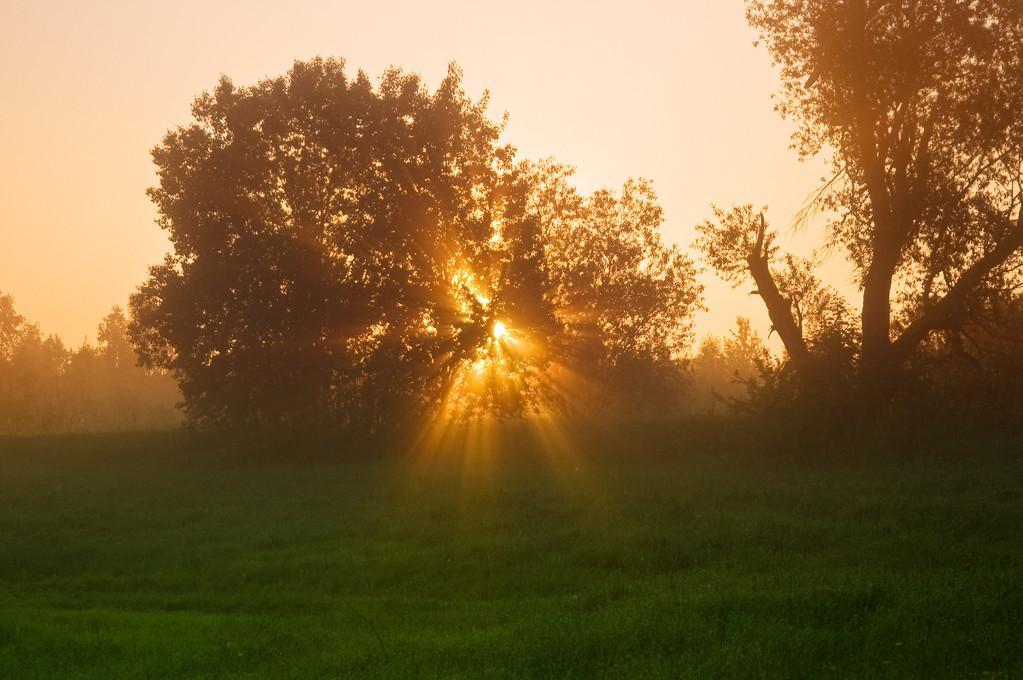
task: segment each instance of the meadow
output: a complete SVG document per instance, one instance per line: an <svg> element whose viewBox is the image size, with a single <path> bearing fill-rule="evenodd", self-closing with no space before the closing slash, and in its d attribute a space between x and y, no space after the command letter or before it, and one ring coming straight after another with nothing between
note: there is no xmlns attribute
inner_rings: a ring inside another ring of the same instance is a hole
<svg viewBox="0 0 1023 680"><path fill-rule="evenodd" d="M1023 674L1023 444L1019 438L930 439L892 447L864 443L832 448L768 446L728 426L676 425L622 427L573 436L548 449L523 435L453 450L410 453L397 444L352 443L330 438L200 436L186 433L0 438L0 678L327 677L929 677L1013 677Z"/></svg>

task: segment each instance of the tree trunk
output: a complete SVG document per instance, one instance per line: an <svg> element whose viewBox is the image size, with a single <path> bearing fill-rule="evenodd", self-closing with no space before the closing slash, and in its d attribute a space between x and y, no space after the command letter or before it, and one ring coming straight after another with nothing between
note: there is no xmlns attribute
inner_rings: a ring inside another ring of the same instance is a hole
<svg viewBox="0 0 1023 680"><path fill-rule="evenodd" d="M880 244L876 247L874 259L864 281L863 300L861 312L862 348L859 379L862 405L866 413L876 417L886 413L896 389L898 367L892 362L891 328L891 290L898 254L895 248Z"/></svg>
<svg viewBox="0 0 1023 680"><path fill-rule="evenodd" d="M778 334L797 372L804 372L809 359L809 353L801 329L793 318L791 302L782 295L774 281L769 265L769 258L765 247L766 221L761 213L757 242L747 259L749 271L757 286L757 293L765 303L773 328Z"/></svg>
<svg viewBox="0 0 1023 680"><path fill-rule="evenodd" d="M773 328L778 334L797 372L803 370L809 358L808 350L800 329L793 318L791 302L781 295L772 277L766 258L749 257L749 266L751 274L757 286L757 292L765 303Z"/></svg>

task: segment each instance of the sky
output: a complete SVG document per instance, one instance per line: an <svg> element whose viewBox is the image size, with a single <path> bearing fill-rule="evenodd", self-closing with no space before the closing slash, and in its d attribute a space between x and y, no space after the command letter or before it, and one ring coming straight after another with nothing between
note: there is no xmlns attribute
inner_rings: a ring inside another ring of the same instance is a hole
<svg viewBox="0 0 1023 680"><path fill-rule="evenodd" d="M793 217L827 169L823 161L800 162L789 146L792 127L773 111L772 95L780 87L768 55L745 22L743 0L472 2L191 1L74 1L0 0L0 291L14 295L19 312L72 345L94 338L97 322L114 304L125 305L129 295L169 248L145 191L156 182L150 152L169 128L188 123L191 101L225 74L241 85L285 72L295 60L321 55L344 58L352 72L360 68L375 78L391 64L419 73L436 86L453 60L463 68L465 88L475 97L489 89L493 116L509 115L505 138L526 158L554 157L577 168L577 185L587 191L638 176L652 179L666 211L665 238L687 248L695 237L694 226L710 216L712 203L770 205L769 218L783 233L782 245L807 253L815 230L789 236ZM727 333L737 315L749 316L764 335L769 329L765 312L746 287L736 291L706 273L706 312L697 317L698 333Z"/></svg>

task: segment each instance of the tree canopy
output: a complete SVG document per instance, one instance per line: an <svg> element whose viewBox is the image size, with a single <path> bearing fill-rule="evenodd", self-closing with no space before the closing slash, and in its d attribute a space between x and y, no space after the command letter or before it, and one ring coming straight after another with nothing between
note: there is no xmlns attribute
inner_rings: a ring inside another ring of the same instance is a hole
<svg viewBox="0 0 1023 680"><path fill-rule="evenodd" d="M174 249L132 296L132 336L146 365L170 369L180 381L187 413L195 422L330 423L369 425L444 408L460 412L511 415L565 404L568 394L557 374L570 371L609 388L613 367L628 361L677 364L692 334L691 315L701 299L692 261L660 241L661 212L649 183L630 181L619 193L604 191L583 198L567 183L568 170L555 164L516 161L514 149L501 142L502 125L487 118L487 98L474 102L464 92L455 66L434 92L416 76L392 68L374 86L363 72L350 78L339 60L296 62L287 74L240 88L224 77L216 89L195 99L192 124L171 131L153 152L160 183L150 193Z"/></svg>
<svg viewBox="0 0 1023 680"><path fill-rule="evenodd" d="M823 244L844 254L856 273L862 294L855 344L860 385L866 399L882 406L890 401L899 382L897 376L934 334L954 334L1017 294L1023 238L1023 4L998 0L909 2L889 0L751 0L747 13L779 67L782 81L778 112L797 123L794 144L801 156L828 154L834 173L815 196L812 208L832 215ZM835 318L809 335L799 316L801 299L771 263L776 251L763 219L748 207L721 214L704 228L703 248L716 268L729 277L744 273L753 278L794 365L803 364L813 333L836 324ZM826 303L830 316L842 316L834 304Z"/></svg>

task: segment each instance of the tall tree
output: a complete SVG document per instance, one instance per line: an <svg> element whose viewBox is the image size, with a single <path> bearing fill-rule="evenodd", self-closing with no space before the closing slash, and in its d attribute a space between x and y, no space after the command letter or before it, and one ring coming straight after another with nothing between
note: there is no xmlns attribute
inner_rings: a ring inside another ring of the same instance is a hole
<svg viewBox="0 0 1023 680"><path fill-rule="evenodd" d="M132 348L128 330L128 321L121 307L115 305L111 310L101 321L98 327L97 336L100 352L113 369L129 369L135 367L136 355Z"/></svg>
<svg viewBox="0 0 1023 680"><path fill-rule="evenodd" d="M17 313L12 295L0 293L0 362L9 361L16 346L22 334L25 323L24 317Z"/></svg>
<svg viewBox="0 0 1023 680"><path fill-rule="evenodd" d="M748 3L748 19L760 33L782 74L779 113L797 123L794 145L803 157L829 153L835 174L816 195L816 207L836 216L827 227L826 243L843 251L856 271L862 291L860 381L868 401L881 407L891 399L901 369L932 332L957 328L969 319L972 303L988 289L1019 285L1017 270L1023 238L1023 3L1000 0L753 0ZM805 354L805 338L770 265L772 252L760 217L745 213L709 232L709 247L737 240L750 246L745 252L735 251L724 271L744 267L753 277L794 363Z"/></svg>
<svg viewBox="0 0 1023 680"><path fill-rule="evenodd" d="M372 417L421 399L435 399L450 365L485 336L486 318L463 324L451 294L452 278L481 267L493 229L493 203L500 169L512 153L497 144L500 127L485 116L486 101L471 102L460 88L460 72L453 67L436 92L428 92L417 76L390 69L375 89L363 73L349 78L339 60L298 61L288 74L239 89L227 79L195 101L193 124L170 132L153 153L161 183L150 192L174 249L132 298L133 335L145 361L172 369L180 380L188 412L197 420L292 422Z"/></svg>
<svg viewBox="0 0 1023 680"><path fill-rule="evenodd" d="M649 180L627 180L618 192L602 188L587 196L579 194L571 183L572 168L547 161L525 168L533 176L534 194L531 210L541 224L544 248L543 267L550 281L549 297L562 332L555 338L561 363L585 377L605 405L619 412L626 408L655 406L662 413L684 398L684 357L693 341L693 316L702 304L702 288L697 282L694 262L676 246L664 242L661 231L665 215Z"/></svg>
<svg viewBox="0 0 1023 680"><path fill-rule="evenodd" d="M500 143L501 125L486 117L486 101L471 101L463 92L456 67L433 93L414 75L390 69L375 88L363 73L349 79L340 61L297 62L288 74L239 89L226 79L194 103L194 123L171 132L153 152L161 183L150 192L174 249L131 298L132 336L146 364L171 369L179 379L188 413L195 421L294 424L320 421L375 426L458 401L458 413L519 414L555 394L545 373L565 336L582 345L579 329L568 333L559 305L584 310L614 362L625 356L672 359L691 336L691 311L699 296L690 261L658 240L662 213L648 184L629 183L620 196L604 191L584 200L564 186L565 203L550 203L544 173L514 159L514 150ZM591 257L601 258L603 270L583 271Z"/></svg>

